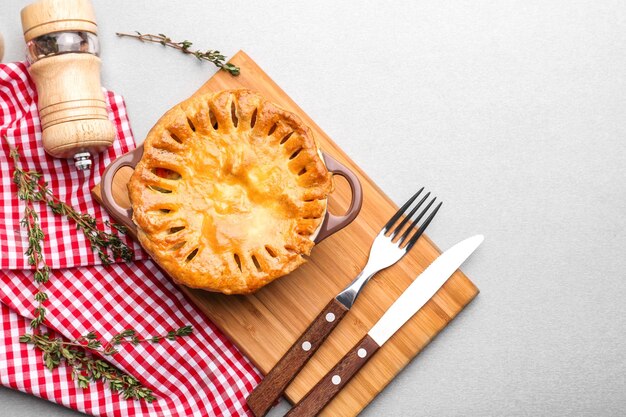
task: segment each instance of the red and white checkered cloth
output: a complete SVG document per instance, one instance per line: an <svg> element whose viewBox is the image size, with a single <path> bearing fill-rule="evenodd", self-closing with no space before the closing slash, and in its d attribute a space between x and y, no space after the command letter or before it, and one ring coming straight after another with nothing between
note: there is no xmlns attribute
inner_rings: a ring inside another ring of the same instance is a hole
<svg viewBox="0 0 626 417"><path fill-rule="evenodd" d="M0 219L0 384L97 416L217 416L250 415L244 400L260 379L260 374L248 361L163 274L137 245L135 262L103 266L81 233L70 222L55 215L43 204L36 206L46 238L43 256L53 269L46 291L51 299L45 303L48 330L67 339L74 339L93 330L105 340L125 329L133 328L143 335L158 335L186 325L193 325L193 334L172 342L165 340L157 344L123 345L119 354L106 359L152 389L157 398L153 403L123 399L99 382L81 390L71 378L71 369L63 366L51 372L45 368L39 351L18 341L20 335L29 332L29 323L33 316L35 286L31 270L23 254L27 241L19 223L24 207L15 197L16 188L12 181L13 163L9 157L9 146L0 139L0 195L2 206ZM134 147L133 140L122 97L105 91L110 118L118 130L115 145L96 158L89 178L83 178L67 161L51 158L43 151L34 87L24 63L0 64L0 137L6 135L12 145L20 148L22 167L42 172L57 196L80 210L105 220L109 217L91 198L90 190L100 179L100 174L108 163Z"/></svg>

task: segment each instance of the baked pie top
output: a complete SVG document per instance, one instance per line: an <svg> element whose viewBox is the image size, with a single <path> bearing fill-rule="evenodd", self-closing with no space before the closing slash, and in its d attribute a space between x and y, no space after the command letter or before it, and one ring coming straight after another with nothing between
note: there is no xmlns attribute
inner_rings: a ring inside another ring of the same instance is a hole
<svg viewBox="0 0 626 417"><path fill-rule="evenodd" d="M252 292L275 279L290 272L302 264L314 245L313 239L323 220L329 193L332 189L332 177L326 168L311 130L294 114L286 111L248 90L228 90L213 94L201 95L182 102L167 112L150 131L144 143L144 153L132 176L128 187L133 210L133 220L138 228L138 239L158 264L167 271L176 282L192 287L231 294Z"/></svg>

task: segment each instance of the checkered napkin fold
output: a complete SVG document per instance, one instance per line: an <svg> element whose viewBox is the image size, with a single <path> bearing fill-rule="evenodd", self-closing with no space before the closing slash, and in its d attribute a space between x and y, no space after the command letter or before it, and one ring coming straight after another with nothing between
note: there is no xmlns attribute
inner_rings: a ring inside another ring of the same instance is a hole
<svg viewBox="0 0 626 417"><path fill-rule="evenodd" d="M189 324L194 327L193 335L155 344L121 345L119 354L107 358L113 365L137 378L142 384L152 389L157 401L126 400L109 390L104 383L93 383L83 390L71 378L71 369L63 365L51 372L45 368L40 352L19 341L19 336L28 332L35 305L34 296L37 289L33 279L33 272L24 255L28 243L20 222L25 204L16 198L16 186L12 182L13 162L9 156L10 147L5 140L0 140L0 192L2 208L0 214L0 384L97 416L177 416L250 415L244 400L261 376L242 354L182 294L134 242L126 242L135 249L135 261L103 266L82 233L66 219L54 214L44 203L35 203L46 238L42 254L53 270L45 289L51 299L44 305L47 309L45 331L71 340L95 330L104 341L125 329L136 329L140 335L160 335ZM10 144L19 149L23 169L40 171L57 197L77 209L105 221L109 216L91 199L90 190L99 181L104 166L135 147L123 100L119 95L105 91L109 117L116 127L117 137L113 147L94 157L92 172L84 177L65 160L50 158L41 147L41 129L36 106L36 91L24 63L0 64L0 137L6 136Z"/></svg>

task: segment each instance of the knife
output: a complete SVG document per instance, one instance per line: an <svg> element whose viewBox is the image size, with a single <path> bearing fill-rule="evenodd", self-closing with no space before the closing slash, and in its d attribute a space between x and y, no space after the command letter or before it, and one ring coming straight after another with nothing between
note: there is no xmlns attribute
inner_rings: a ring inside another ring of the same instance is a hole
<svg viewBox="0 0 626 417"><path fill-rule="evenodd" d="M482 235L477 235L458 243L438 257L432 264L417 277L384 314L381 318L359 342L287 413L285 417L304 417L317 415L383 344L429 301L448 279L485 239Z"/></svg>

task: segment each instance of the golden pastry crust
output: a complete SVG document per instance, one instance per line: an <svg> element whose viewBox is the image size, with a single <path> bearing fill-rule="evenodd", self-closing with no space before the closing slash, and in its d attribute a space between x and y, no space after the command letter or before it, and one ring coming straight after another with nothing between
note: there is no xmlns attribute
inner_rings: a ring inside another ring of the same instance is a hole
<svg viewBox="0 0 626 417"><path fill-rule="evenodd" d="M332 177L324 164L311 131L297 116L267 101L257 94L247 90L229 90L190 98L169 110L150 131L144 143L144 153L131 178L128 187L139 240L155 261L179 284L229 294L243 294L252 292L301 265L314 246L313 237L323 221L328 195L332 189Z"/></svg>

